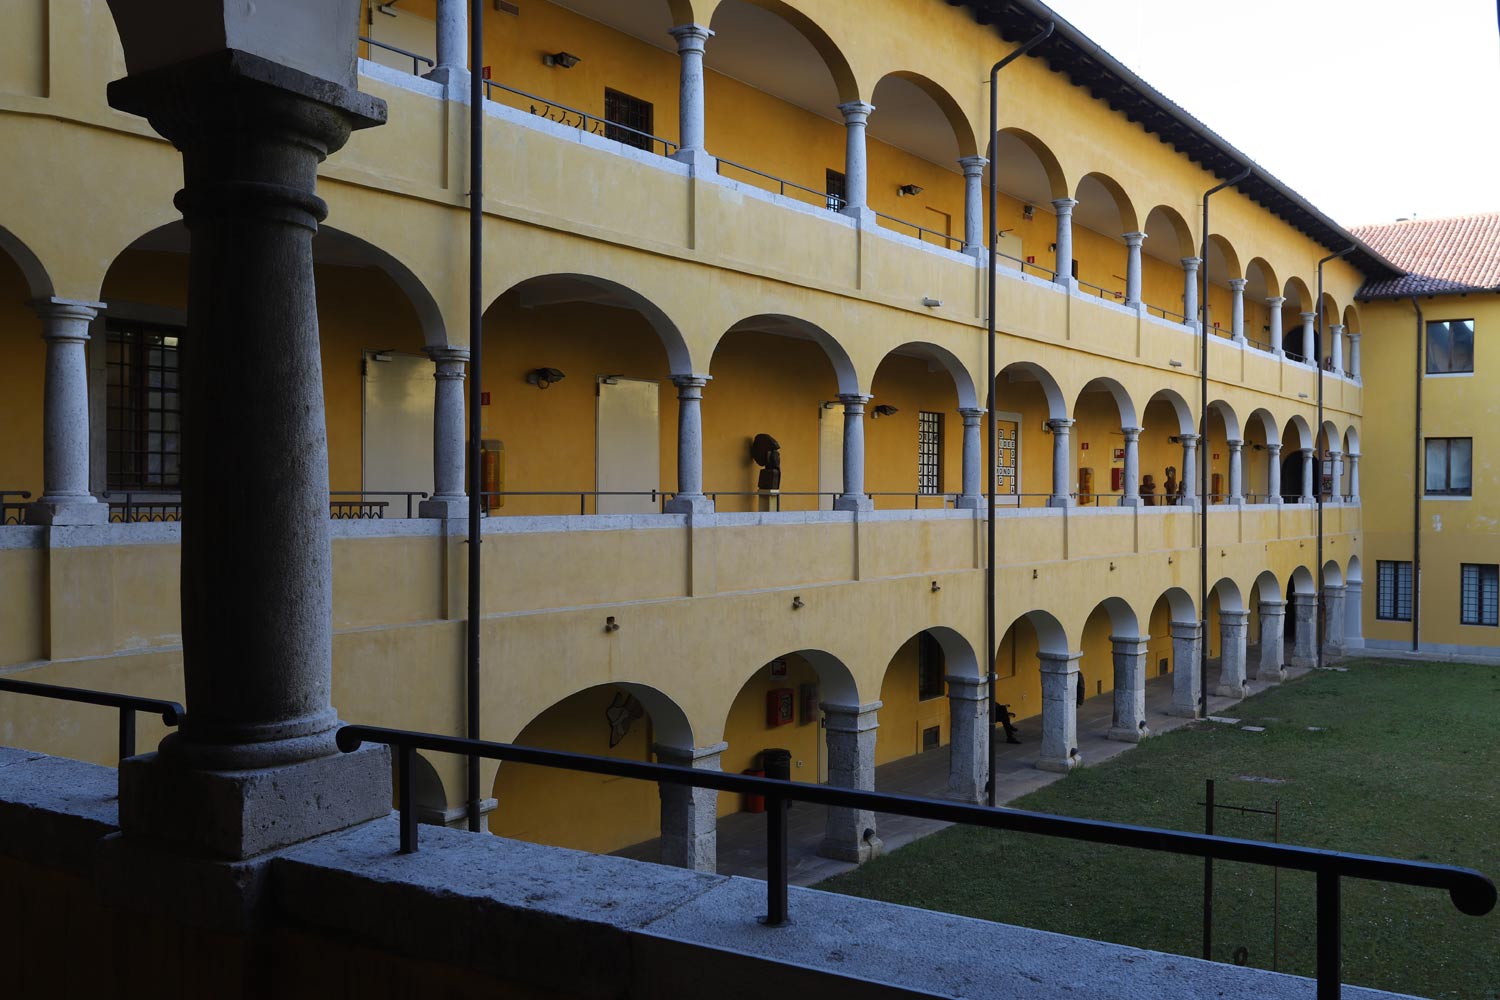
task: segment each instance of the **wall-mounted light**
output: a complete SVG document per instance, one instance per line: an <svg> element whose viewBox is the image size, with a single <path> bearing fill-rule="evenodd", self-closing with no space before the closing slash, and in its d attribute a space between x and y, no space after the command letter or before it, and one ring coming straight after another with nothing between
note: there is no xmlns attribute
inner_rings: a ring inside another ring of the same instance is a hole
<svg viewBox="0 0 1500 1000"><path fill-rule="evenodd" d="M1048 244L1048 252L1056 253L1057 247L1056 242Z"/></svg>
<svg viewBox="0 0 1500 1000"><path fill-rule="evenodd" d="M872 413L872 419L877 419L880 417L893 415L899 412L898 408L889 404L881 404L874 407Z"/></svg>
<svg viewBox="0 0 1500 1000"><path fill-rule="evenodd" d="M823 409L828 410L833 409L839 405L840 401L836 399L834 400L827 400L820 402Z"/></svg>
<svg viewBox="0 0 1500 1000"><path fill-rule="evenodd" d="M621 626L617 621L615 616L607 616L604 631L607 633L612 633L619 630Z"/></svg>
<svg viewBox="0 0 1500 1000"><path fill-rule="evenodd" d="M602 375L598 378L601 384L612 385L617 385L622 376L618 374Z"/></svg>
<svg viewBox="0 0 1500 1000"><path fill-rule="evenodd" d="M941 591L941 585L935 580L931 581L930 592L933 593L937 593Z"/></svg>
<svg viewBox="0 0 1500 1000"><path fill-rule="evenodd" d="M544 65L555 68L570 69L582 61L581 57L564 51L560 51L555 53L545 54L542 58Z"/></svg>
<svg viewBox="0 0 1500 1000"><path fill-rule="evenodd" d="M805 603L799 595L794 597L791 606L793 610L799 610L805 607Z"/></svg>
<svg viewBox="0 0 1500 1000"><path fill-rule="evenodd" d="M1028 204L1023 207L1022 214L1023 219L1029 221L1033 219L1035 210L1033 205Z"/></svg>
<svg viewBox="0 0 1500 1000"><path fill-rule="evenodd" d="M931 297L923 297L921 303L924 307L931 308L941 307L943 304L943 300Z"/></svg>
<svg viewBox="0 0 1500 1000"><path fill-rule="evenodd" d="M921 194L925 189L920 186L912 183L909 183L898 186L897 191L898 197L913 196Z"/></svg>
<svg viewBox="0 0 1500 1000"><path fill-rule="evenodd" d="M565 373L558 369L550 367L539 367L528 372L525 378L526 382L544 390L565 378Z"/></svg>

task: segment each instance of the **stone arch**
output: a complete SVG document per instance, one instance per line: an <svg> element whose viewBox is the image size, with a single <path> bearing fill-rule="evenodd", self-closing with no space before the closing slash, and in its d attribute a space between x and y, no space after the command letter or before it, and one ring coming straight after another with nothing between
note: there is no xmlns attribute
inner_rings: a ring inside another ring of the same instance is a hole
<svg viewBox="0 0 1500 1000"><path fill-rule="evenodd" d="M549 273L528 277L513 284L500 295L515 294L521 308L535 308L564 303L584 303L631 310L640 314L656 334L667 356L670 374L675 375L695 374L694 361L679 326L660 307L637 291L607 278L581 273ZM497 296L487 307L488 311L501 296Z"/></svg>
<svg viewBox="0 0 1500 1000"><path fill-rule="evenodd" d="M1336 560L1328 560L1323 567L1322 576L1322 585L1327 586L1342 586L1344 582L1343 569Z"/></svg>
<svg viewBox="0 0 1500 1000"><path fill-rule="evenodd" d="M835 370L839 394L857 394L863 392L864 388L848 353L834 336L815 324L799 318L778 314L761 314L743 319L733 324L714 344L714 355L726 336L736 333L752 332L812 341L820 346ZM713 364L711 357L709 364L710 372Z"/></svg>
<svg viewBox="0 0 1500 1000"><path fill-rule="evenodd" d="M1198 619L1196 603L1186 590L1180 587L1170 587L1158 599L1158 603L1163 599L1167 601L1170 611L1172 621L1178 622L1195 623Z"/></svg>
<svg viewBox="0 0 1500 1000"><path fill-rule="evenodd" d="M1002 633L1007 632L1019 621L1026 620L1036 632L1039 652L1067 655L1071 652L1066 632L1058 619L1048 611L1035 609L1015 617Z"/></svg>
<svg viewBox="0 0 1500 1000"><path fill-rule="evenodd" d="M1143 231L1148 234L1142 249L1149 254L1177 266L1182 258L1196 256L1192 231L1185 219L1176 209L1166 205L1157 205L1152 208L1145 218Z"/></svg>
<svg viewBox="0 0 1500 1000"><path fill-rule="evenodd" d="M1240 611L1245 610L1239 586L1230 577L1224 577L1215 583L1210 592L1212 596L1217 597L1220 609L1228 611Z"/></svg>
<svg viewBox="0 0 1500 1000"><path fill-rule="evenodd" d="M1352 425L1345 430L1343 441L1344 445L1343 451L1346 457L1351 455L1356 456L1361 454L1359 434L1357 428Z"/></svg>
<svg viewBox="0 0 1500 1000"><path fill-rule="evenodd" d="M1322 299L1321 319L1324 329L1342 322L1342 312L1333 294L1325 290Z"/></svg>
<svg viewBox="0 0 1500 1000"><path fill-rule="evenodd" d="M1313 594L1316 590L1316 586L1312 572L1305 566L1299 564L1293 571L1289 579L1287 592L1298 594Z"/></svg>
<svg viewBox="0 0 1500 1000"><path fill-rule="evenodd" d="M1346 573L1346 584L1362 584L1362 564L1358 555L1350 555Z"/></svg>
<svg viewBox="0 0 1500 1000"><path fill-rule="evenodd" d="M1101 389L1108 392L1114 400L1119 412L1121 427L1140 427L1140 418L1128 391L1115 379L1105 376L1093 378L1083 386L1073 404L1073 413L1077 411L1079 401L1085 393Z"/></svg>
<svg viewBox="0 0 1500 1000"><path fill-rule="evenodd" d="M1344 308L1342 321L1347 333L1353 333L1357 334L1361 332L1360 319L1360 314L1355 304L1352 303Z"/></svg>
<svg viewBox="0 0 1500 1000"><path fill-rule="evenodd" d="M1068 402L1055 378L1042 366L1034 362L1018 361L1007 365L997 373L997 385L1003 378L1013 382L1033 381L1039 383L1047 401L1049 419L1071 419L1071 413ZM1002 394L996 391L997 398Z"/></svg>
<svg viewBox="0 0 1500 1000"><path fill-rule="evenodd" d="M1231 405L1225 401L1220 399L1211 401L1208 408L1210 412L1218 415L1224 422L1227 439L1243 441L1241 426L1237 415Z"/></svg>
<svg viewBox="0 0 1500 1000"><path fill-rule="evenodd" d="M1315 443L1310 426L1305 418L1300 414L1295 414L1288 419L1285 433L1293 436L1297 449L1310 449L1314 447Z"/></svg>
<svg viewBox="0 0 1500 1000"><path fill-rule="evenodd" d="M1275 602L1284 600L1284 592L1276 575L1269 570L1265 570L1257 576L1251 591L1259 602Z"/></svg>
<svg viewBox="0 0 1500 1000"><path fill-rule="evenodd" d="M1094 170L1079 179L1073 196L1080 203L1074 212L1076 223L1116 240L1124 233L1139 231L1139 217L1133 203L1124 189L1113 177ZM1091 196L1101 192L1111 203L1107 208L1101 204L1103 199Z"/></svg>
<svg viewBox="0 0 1500 1000"><path fill-rule="evenodd" d="M1245 296L1263 301L1267 298L1281 295L1281 285L1273 268L1264 258L1257 256L1252 258L1246 263L1243 275L1247 282Z"/></svg>
<svg viewBox="0 0 1500 1000"><path fill-rule="evenodd" d="M1057 157L1048 146L1032 133L1018 128L1001 128L990 147L992 169L998 172L997 185L1001 191L1028 202L1060 199L1070 197L1071 187Z"/></svg>
<svg viewBox="0 0 1500 1000"><path fill-rule="evenodd" d="M1148 405L1159 400L1167 402L1172 408L1178 421L1180 434L1192 434L1197 432L1196 423L1193 417L1192 411L1185 399L1174 390L1164 388L1155 392L1148 401Z"/></svg>
<svg viewBox="0 0 1500 1000"><path fill-rule="evenodd" d="M980 406L973 378L965 365L948 349L931 343L914 341L902 344L888 351L881 361L893 355L900 355L924 359L931 365L938 365L952 377L959 408L975 408Z"/></svg>
<svg viewBox="0 0 1500 1000"><path fill-rule="evenodd" d="M727 41L739 37L763 36L768 15L792 31L814 50L831 78L837 98L835 104L863 100L863 94L849 62L840 48L819 24L806 14L783 0L722 0L714 10L709 26L720 36L706 48L705 63L739 78L745 79L744 72L728 72L736 68L722 66ZM762 75L780 75L787 79L775 66L766 66ZM835 108L830 107L816 111L827 116ZM773 93L785 87L774 85L767 90ZM748 80L753 85L760 85L760 80ZM795 57L801 54L790 50L789 56ZM777 51L786 51L787 47L778 45ZM761 51L759 55L763 60L769 54ZM805 105L804 101L793 101Z"/></svg>
<svg viewBox="0 0 1500 1000"><path fill-rule="evenodd" d="M1098 603L1090 614L1089 618L1102 607L1110 618L1112 638L1143 638L1139 617L1133 607L1121 597L1108 597Z"/></svg>
<svg viewBox="0 0 1500 1000"><path fill-rule="evenodd" d="M440 308L430 290L405 263L385 249L335 227L321 225L313 241L315 263L319 261L321 251L325 261L331 253L351 259L366 259L373 266L384 272L411 302L420 323L424 342L427 347L449 346L451 331L447 330Z"/></svg>
<svg viewBox="0 0 1500 1000"><path fill-rule="evenodd" d="M957 158L977 155L977 141L971 122L959 104L947 90L931 79L918 73L898 70L888 73L877 82L870 98L877 110L870 118L870 135L879 138L884 131L883 126L893 108L915 109L911 100L901 98L898 91L895 104L888 98L882 101L882 92L890 81L898 81L920 92L933 104L950 129L957 155L948 158L944 165L951 167ZM941 127L933 123L932 128Z"/></svg>
<svg viewBox="0 0 1500 1000"><path fill-rule="evenodd" d="M1283 285L1281 294L1287 300L1284 304L1285 309L1296 312L1312 311L1314 298L1307 284L1299 277L1294 275L1286 279Z"/></svg>
<svg viewBox="0 0 1500 1000"><path fill-rule="evenodd" d="M1205 263L1210 282L1223 282L1229 279L1243 277L1243 273L1238 255L1230 241L1222 235L1215 233L1208 237L1209 258Z"/></svg>
<svg viewBox="0 0 1500 1000"><path fill-rule="evenodd" d="M932 635L943 651L946 673L950 675L977 678L982 676L976 652L970 642L963 634L948 626L931 626L923 631Z"/></svg>
<svg viewBox="0 0 1500 1000"><path fill-rule="evenodd" d="M1258 407L1247 416L1245 429L1247 434L1252 426L1259 426L1264 430L1266 443L1280 443L1280 427L1275 417L1266 408Z"/></svg>
<svg viewBox="0 0 1500 1000"><path fill-rule="evenodd" d="M0 225L0 251L6 254L15 262L27 284L29 294L32 299L43 299L55 295L53 282L44 265L25 243L6 228Z"/></svg>
<svg viewBox="0 0 1500 1000"><path fill-rule="evenodd" d="M822 689L821 697L826 702L848 705L858 705L860 697L858 687L851 671L838 657L821 650L802 649L792 651L807 661L817 672Z"/></svg>
<svg viewBox="0 0 1500 1000"><path fill-rule="evenodd" d="M1319 429L1319 440L1317 446L1320 452L1325 454L1334 449L1340 448L1343 438L1335 422L1330 418L1326 418Z"/></svg>

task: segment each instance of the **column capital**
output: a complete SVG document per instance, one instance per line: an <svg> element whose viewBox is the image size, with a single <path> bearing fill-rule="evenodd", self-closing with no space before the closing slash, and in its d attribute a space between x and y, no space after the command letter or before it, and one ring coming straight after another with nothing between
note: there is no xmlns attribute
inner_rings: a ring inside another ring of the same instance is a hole
<svg viewBox="0 0 1500 1000"><path fill-rule="evenodd" d="M876 109L874 105L864 101L852 101L837 105L837 109L841 112L846 125L865 125L869 115Z"/></svg>
<svg viewBox="0 0 1500 1000"><path fill-rule="evenodd" d="M1147 652L1149 645L1149 637L1131 636L1117 636L1111 635L1112 651L1117 654L1132 655L1139 655Z"/></svg>
<svg viewBox="0 0 1500 1000"><path fill-rule="evenodd" d="M1331 324L1329 328L1330 332L1335 335L1339 335L1343 333L1345 329L1344 324Z"/></svg>
<svg viewBox="0 0 1500 1000"><path fill-rule="evenodd" d="M951 699L963 701L982 701L987 699L987 678L967 675L945 675L945 680L948 686L947 696Z"/></svg>
<svg viewBox="0 0 1500 1000"><path fill-rule="evenodd" d="M470 350L466 347L428 346L423 349L432 361L437 364L454 363L465 366L470 360Z"/></svg>
<svg viewBox="0 0 1500 1000"><path fill-rule="evenodd" d="M1343 584L1324 584L1322 590L1325 595L1331 595L1336 597L1344 595L1345 587Z"/></svg>
<svg viewBox="0 0 1500 1000"><path fill-rule="evenodd" d="M1078 203L1077 199L1067 198L1053 199L1051 202L1058 216L1070 216Z"/></svg>
<svg viewBox="0 0 1500 1000"><path fill-rule="evenodd" d="M1192 433L1179 434L1179 441L1186 447L1196 447L1199 440L1199 435Z"/></svg>
<svg viewBox="0 0 1500 1000"><path fill-rule="evenodd" d="M1241 450L1243 446L1243 441L1235 439L1228 439L1226 442L1228 448L1230 452L1237 452Z"/></svg>
<svg viewBox="0 0 1500 1000"><path fill-rule="evenodd" d="M1128 232L1121 235L1128 247L1140 247L1145 239L1147 238L1148 234L1144 232Z"/></svg>
<svg viewBox="0 0 1500 1000"><path fill-rule="evenodd" d="M660 762L692 767L706 767L698 762L712 760L712 764L708 765L708 769L716 768L718 758L728 747L728 742L720 742L709 746L700 748L688 746L683 747L661 744L654 744L653 749Z"/></svg>
<svg viewBox="0 0 1500 1000"><path fill-rule="evenodd" d="M1298 453L1305 459L1309 460L1315 457L1315 449L1308 447L1298 448Z"/></svg>
<svg viewBox="0 0 1500 1000"><path fill-rule="evenodd" d="M1274 455L1279 453L1282 449L1282 444L1278 442L1268 443L1267 442L1266 449Z"/></svg>
<svg viewBox="0 0 1500 1000"><path fill-rule="evenodd" d="M1283 306L1286 300L1284 296L1269 296L1264 301L1269 306L1278 309Z"/></svg>
<svg viewBox="0 0 1500 1000"><path fill-rule="evenodd" d="M1047 421L1047 425L1054 434L1065 433L1074 425L1075 420L1066 418L1052 418Z"/></svg>
<svg viewBox="0 0 1500 1000"><path fill-rule="evenodd" d="M1082 651L1066 652L1038 651L1037 656L1042 673L1062 674L1077 673L1078 669L1077 663L1083 656Z"/></svg>
<svg viewBox="0 0 1500 1000"><path fill-rule="evenodd" d="M1197 257L1186 257L1180 258L1180 262L1186 272L1194 272L1198 269L1202 262L1201 258Z"/></svg>
<svg viewBox="0 0 1500 1000"><path fill-rule="evenodd" d="M1304 323L1312 323L1316 318L1316 312L1312 311L1301 311L1299 314Z"/></svg>
<svg viewBox="0 0 1500 1000"><path fill-rule="evenodd" d="M863 407L872 400L873 396L868 394L852 393L841 393L837 398L844 404L846 413L856 413L863 412Z"/></svg>
<svg viewBox="0 0 1500 1000"><path fill-rule="evenodd" d="M1259 603L1259 610L1262 615L1269 615L1284 614L1285 609L1287 602L1283 600L1261 600Z"/></svg>
<svg viewBox="0 0 1500 1000"><path fill-rule="evenodd" d="M1227 280L1228 287L1235 292L1243 292L1248 283L1247 279L1241 278L1231 278Z"/></svg>
<svg viewBox="0 0 1500 1000"><path fill-rule="evenodd" d="M1345 336L1352 342L1358 343L1362 335L1357 331L1351 331L1345 330Z"/></svg>
<svg viewBox="0 0 1500 1000"><path fill-rule="evenodd" d="M1236 610L1220 609L1219 615L1221 626L1227 625L1232 627L1237 626L1243 626L1247 624L1250 613L1248 610Z"/></svg>
<svg viewBox="0 0 1500 1000"><path fill-rule="evenodd" d="M701 389L712 380L712 376L703 374L673 374L670 378L672 382L679 390L692 388Z"/></svg>
<svg viewBox="0 0 1500 1000"><path fill-rule="evenodd" d="M975 407L960 407L957 411L964 419L965 423L975 423L979 422L987 411L985 408Z"/></svg>
<svg viewBox="0 0 1500 1000"><path fill-rule="evenodd" d="M86 328L106 307L105 303L97 301L73 300L54 296L33 300L29 303L34 312L45 321L42 336L44 340L85 342L90 339Z"/></svg>
<svg viewBox="0 0 1500 1000"><path fill-rule="evenodd" d="M1343 457L1343 453L1339 450L1335 449L1330 449L1327 453L1327 457L1333 460L1337 460Z"/></svg>
<svg viewBox="0 0 1500 1000"><path fill-rule="evenodd" d="M1189 622L1171 621L1169 627L1170 634L1173 639L1192 640L1197 640L1201 638L1202 627L1200 622L1195 621Z"/></svg>
<svg viewBox="0 0 1500 1000"><path fill-rule="evenodd" d="M678 42L678 54L695 52L702 53L707 40L714 36L715 32L708 27L694 23L689 23L669 28L668 33Z"/></svg>
<svg viewBox="0 0 1500 1000"><path fill-rule="evenodd" d="M981 175L989 162L988 158L979 155L960 157L957 161L960 166L965 177L976 177Z"/></svg>
<svg viewBox="0 0 1500 1000"><path fill-rule="evenodd" d="M855 705L825 702L819 704L826 717L826 729L837 732L867 732L878 729L878 710L883 707L883 702L876 701L868 703Z"/></svg>
<svg viewBox="0 0 1500 1000"><path fill-rule="evenodd" d="M1125 440L1129 442L1138 440L1143 428L1137 427L1122 427L1121 430Z"/></svg>

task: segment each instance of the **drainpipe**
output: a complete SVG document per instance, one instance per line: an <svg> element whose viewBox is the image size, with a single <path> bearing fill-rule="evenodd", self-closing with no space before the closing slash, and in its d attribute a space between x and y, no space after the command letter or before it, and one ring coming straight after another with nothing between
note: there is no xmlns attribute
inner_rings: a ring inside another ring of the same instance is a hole
<svg viewBox="0 0 1500 1000"><path fill-rule="evenodd" d="M483 24L484 0L470 0L470 137L469 220L470 224L469 271L469 337L470 341L468 489L469 501L467 576L466 737L480 740L481 592L481 556L483 499L481 442L482 428L483 343L482 338L483 297L482 292L483 156L484 81L480 69L483 64ZM467 759L467 823L470 833L481 831L480 758L470 755Z"/></svg>
<svg viewBox="0 0 1500 1000"><path fill-rule="evenodd" d="M986 653L985 665L988 696L986 740L986 805L996 806L996 784L994 778L994 719L996 687L994 664L997 648L995 611L996 591L996 516L995 471L997 460L997 444L995 436L996 314L997 249L995 243L997 229L998 167L995 147L998 130L998 74L1009 64L1045 41L1054 32L1055 22L1049 22L1044 30L994 64L989 77L989 170L987 328L987 450L986 601L985 607Z"/></svg>
<svg viewBox="0 0 1500 1000"><path fill-rule="evenodd" d="M1199 671L1200 677L1199 718L1207 718L1209 640L1207 607L1208 593L1208 514L1211 498L1209 494L1208 409L1208 346L1209 198L1220 190L1237 184L1250 176L1253 168L1246 166L1240 173L1204 192L1202 207L1201 261L1199 279L1200 355L1200 407L1198 469L1199 478L1198 501L1200 505L1200 575L1199 599L1200 616Z"/></svg>
<svg viewBox="0 0 1500 1000"><path fill-rule="evenodd" d="M1321 485L1322 454L1317 456L1315 469L1317 513L1316 561L1315 652L1317 669L1323 668L1323 635L1327 625L1323 599L1324 501ZM1315 355L1313 359L1317 370L1317 430L1314 434L1314 444L1318 433L1322 433L1324 418L1324 369L1322 355L1325 343L1323 335L1324 290L1323 269L1327 262L1352 253L1357 247L1352 244L1345 249L1319 259L1317 266L1317 299L1315 307ZM1333 442L1329 440L1325 451L1332 450Z"/></svg>
<svg viewBox="0 0 1500 1000"><path fill-rule="evenodd" d="M1413 491L1412 617L1411 641L1413 653L1420 651L1420 570L1421 548L1421 502L1424 468L1423 441L1423 383L1425 326L1423 313L1416 296L1412 294L1410 301L1416 313L1415 339L1416 351L1414 370L1415 393Z"/></svg>

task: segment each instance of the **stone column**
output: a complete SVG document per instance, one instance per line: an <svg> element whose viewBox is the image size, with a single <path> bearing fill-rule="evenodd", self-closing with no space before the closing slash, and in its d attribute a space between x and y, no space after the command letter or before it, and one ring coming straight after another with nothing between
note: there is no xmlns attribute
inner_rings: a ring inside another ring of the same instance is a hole
<svg viewBox="0 0 1500 1000"><path fill-rule="evenodd" d="M1192 506L1196 505L1198 485L1197 460L1197 447L1199 436L1195 434L1184 434L1179 437L1183 448L1182 489L1183 505Z"/></svg>
<svg viewBox="0 0 1500 1000"><path fill-rule="evenodd" d="M1227 440L1229 455L1229 489L1228 504L1242 504L1246 501L1243 492L1243 442L1239 440Z"/></svg>
<svg viewBox="0 0 1500 1000"><path fill-rule="evenodd" d="M1053 432L1052 494L1048 500L1048 507L1067 507L1073 505L1073 499L1071 495L1071 469L1070 428L1075 421L1069 419L1050 419L1047 424Z"/></svg>
<svg viewBox="0 0 1500 1000"><path fill-rule="evenodd" d="M1120 506L1141 507L1141 499L1139 493L1139 436L1142 429L1137 427L1123 427L1122 431L1124 439L1123 492Z"/></svg>
<svg viewBox="0 0 1500 1000"><path fill-rule="evenodd" d="M839 510L873 510L873 501L865 494L864 483L865 446L864 441L864 407L872 397L860 394L842 394L838 397L844 404L843 469L843 493L834 499L834 509Z"/></svg>
<svg viewBox="0 0 1500 1000"><path fill-rule="evenodd" d="M1147 235L1143 232L1130 232L1123 235L1127 248L1125 306L1138 307L1142 304L1142 244Z"/></svg>
<svg viewBox="0 0 1500 1000"><path fill-rule="evenodd" d="M187 349L183 354L182 495L189 514L182 525L180 590L186 722L153 753L120 765L120 822L127 836L178 843L202 856L241 859L390 813L390 755L383 746L340 755L334 737L340 722L332 704L332 566L328 509L328 462L312 239L328 208L315 194L318 164L347 141L351 130L383 123L385 103L354 90L353 32L349 32L347 65L330 50L328 80L240 50L225 50L129 75L108 85L109 101L114 108L143 116L182 153L185 187L175 196L190 236ZM121 39L140 39L143 25L121 26ZM246 483L270 484L275 502ZM117 23L132 16L130 8L115 5ZM345 5L350 28L358 7Z"/></svg>
<svg viewBox="0 0 1500 1000"><path fill-rule="evenodd" d="M1284 623L1287 604L1283 601L1261 601L1259 605L1260 625L1260 650L1256 673L1256 680L1268 682L1279 682L1285 679L1284 658Z"/></svg>
<svg viewBox="0 0 1500 1000"><path fill-rule="evenodd" d="M1248 695L1247 680L1247 643L1249 610L1227 610L1220 608L1221 656L1220 681L1213 693L1219 697L1242 698Z"/></svg>
<svg viewBox="0 0 1500 1000"><path fill-rule="evenodd" d="M825 703L821 706L825 714L829 785L874 791L875 751L878 725L877 714L883 703L877 702L854 706ZM831 806L827 811L825 837L818 851L823 856L860 864L880 854L881 843L875 834L876 826L874 812Z"/></svg>
<svg viewBox="0 0 1500 1000"><path fill-rule="evenodd" d="M1281 463L1280 454L1283 447L1278 443L1267 443L1268 457L1268 503L1279 504L1283 503L1281 487Z"/></svg>
<svg viewBox="0 0 1500 1000"><path fill-rule="evenodd" d="M1187 324L1196 327L1199 322L1199 268L1202 262L1199 257L1188 257L1180 259L1184 270L1184 311Z"/></svg>
<svg viewBox="0 0 1500 1000"><path fill-rule="evenodd" d="M1081 652L1058 653L1038 652L1042 685L1042 742L1036 766L1045 771L1066 772L1082 764L1077 742L1077 686L1079 678L1078 660L1083 656Z"/></svg>
<svg viewBox="0 0 1500 1000"><path fill-rule="evenodd" d="M1290 601L1293 618L1293 649L1287 660L1290 666L1301 668L1311 668L1316 666L1317 660L1316 642L1317 620L1316 595L1312 593L1293 593Z"/></svg>
<svg viewBox="0 0 1500 1000"><path fill-rule="evenodd" d="M1344 650L1345 589L1343 585L1325 585L1323 589L1324 631L1323 642L1323 651L1325 658L1341 656Z"/></svg>
<svg viewBox="0 0 1500 1000"><path fill-rule="evenodd" d="M1352 453L1348 456L1349 466L1349 495L1351 503L1358 503L1360 499L1359 476L1359 466L1360 454Z"/></svg>
<svg viewBox="0 0 1500 1000"><path fill-rule="evenodd" d="M1073 198L1060 198L1052 201L1056 216L1055 257L1056 282L1072 288L1071 263L1073 259L1072 218L1073 209L1079 203Z"/></svg>
<svg viewBox="0 0 1500 1000"><path fill-rule="evenodd" d="M980 255L987 249L983 233L985 216L983 190L983 175L988 162L986 156L965 156L957 160L963 172L965 186L964 241L963 252L976 256Z"/></svg>
<svg viewBox="0 0 1500 1000"><path fill-rule="evenodd" d="M680 60L679 89L679 149L673 154L673 158L696 165L712 167L712 159L706 152L704 75L703 61L706 42L715 33L706 26L691 23L670 28L669 32L677 43Z"/></svg>
<svg viewBox="0 0 1500 1000"><path fill-rule="evenodd" d="M1332 464L1332 486L1327 503L1340 505L1342 498L1343 454L1339 451L1329 451L1328 456Z"/></svg>
<svg viewBox="0 0 1500 1000"><path fill-rule="evenodd" d="M1282 309L1286 298L1279 296L1272 296L1265 300L1268 307L1269 327L1269 336L1273 353L1278 357L1285 357L1283 340Z"/></svg>
<svg viewBox="0 0 1500 1000"><path fill-rule="evenodd" d="M436 13L435 66L425 77L447 85L449 99L467 101L469 97L470 76L468 68L469 44L468 0L437 0Z"/></svg>
<svg viewBox="0 0 1500 1000"><path fill-rule="evenodd" d="M713 503L703 492L701 405L703 388L712 377L705 375L672 375L672 380L678 389L678 411L677 494L665 502L663 510L670 513L711 513L714 509Z"/></svg>
<svg viewBox="0 0 1500 1000"><path fill-rule="evenodd" d="M1333 370L1338 374L1344 374L1343 341L1344 326L1336 324L1329 327L1330 339L1330 358Z"/></svg>
<svg viewBox="0 0 1500 1000"><path fill-rule="evenodd" d="M697 871L712 872L716 871L716 824L718 792L659 781L661 846L661 863ZM720 771L720 756L729 744L722 742L706 748L655 746L657 762L709 771Z"/></svg>
<svg viewBox="0 0 1500 1000"><path fill-rule="evenodd" d="M1173 651L1173 697L1168 713L1176 717L1197 718L1201 689L1200 665L1202 630L1200 622L1184 622L1174 621L1170 623Z"/></svg>
<svg viewBox="0 0 1500 1000"><path fill-rule="evenodd" d="M993 710L989 706L987 678L967 676L948 676L946 680L950 713L950 760L947 798L972 803L984 801L988 772L986 757L988 747L989 727L993 725Z"/></svg>
<svg viewBox="0 0 1500 1000"><path fill-rule="evenodd" d="M983 486L984 452L983 446L982 421L986 410L982 408L959 408L959 413L963 421L962 458L962 493L955 501L955 507L961 509L978 509L987 505Z"/></svg>
<svg viewBox="0 0 1500 1000"><path fill-rule="evenodd" d="M1238 343L1244 344L1246 338L1244 327L1244 290L1247 284L1247 280L1242 278L1232 278L1227 281L1232 295L1232 338Z"/></svg>
<svg viewBox="0 0 1500 1000"><path fill-rule="evenodd" d="M1362 581L1351 580L1346 583L1344 601L1345 608L1343 645L1346 650L1364 647L1362 631Z"/></svg>
<svg viewBox="0 0 1500 1000"><path fill-rule="evenodd" d="M42 335L46 345L43 421L43 495L27 509L26 519L28 524L72 525L105 524L108 519L108 505L98 501L89 491L89 456L90 442L87 365L85 346L89 339L88 327L105 305L100 302L82 302L53 297L32 304L44 323Z"/></svg>
<svg viewBox="0 0 1500 1000"><path fill-rule="evenodd" d="M1349 374L1352 379L1359 381L1362 376L1360 342L1361 344L1361 334L1357 332L1348 332L1346 335L1349 342Z"/></svg>
<svg viewBox="0 0 1500 1000"><path fill-rule="evenodd" d="M1303 461L1303 495L1299 498L1299 502L1306 504L1316 503L1318 485L1314 477L1314 454L1312 449L1305 448L1300 450Z"/></svg>
<svg viewBox="0 0 1500 1000"><path fill-rule="evenodd" d="M1301 351L1305 362L1314 366L1318 366L1316 336L1314 324L1316 317L1316 312L1302 312L1300 315L1302 322Z"/></svg>
<svg viewBox="0 0 1500 1000"><path fill-rule="evenodd" d="M465 490L465 445L466 441L464 388L469 351L463 348L427 348L435 364L434 427L434 496L419 503L419 517L453 519L468 517L468 500Z"/></svg>
<svg viewBox="0 0 1500 1000"><path fill-rule="evenodd" d="M1139 742L1150 734L1146 721L1145 698L1145 684L1149 643L1146 638L1111 636L1114 673L1113 723L1107 734L1108 739L1133 743Z"/></svg>
<svg viewBox="0 0 1500 1000"><path fill-rule="evenodd" d="M868 117L875 109L873 105L861 100L838 105L846 126L845 191L846 204L843 212L860 218L868 213L867 198L868 177L866 131Z"/></svg>

